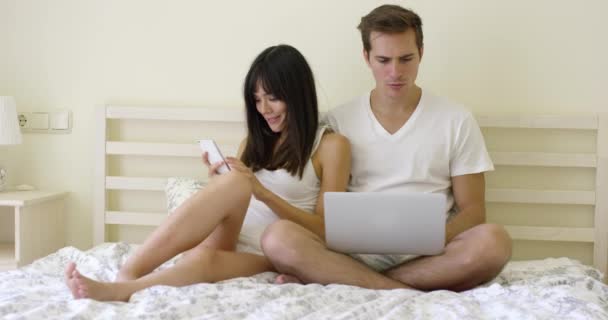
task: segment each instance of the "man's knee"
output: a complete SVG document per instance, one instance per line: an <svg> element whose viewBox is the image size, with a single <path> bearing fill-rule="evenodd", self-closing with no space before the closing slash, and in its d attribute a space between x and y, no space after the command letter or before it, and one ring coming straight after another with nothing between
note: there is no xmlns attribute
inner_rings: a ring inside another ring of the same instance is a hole
<svg viewBox="0 0 608 320"><path fill-rule="evenodd" d="M476 227L474 240L477 245L477 250L468 251L472 254L466 256L464 263L475 269L480 268L482 273L486 272L493 277L500 272L511 256L511 239L504 227L496 224L483 224Z"/></svg>
<svg viewBox="0 0 608 320"><path fill-rule="evenodd" d="M507 231L503 226L495 224L484 224L482 227L483 239L487 246L487 251L489 254L491 259L496 263L502 265L506 264L511 257L512 249L512 241Z"/></svg>
<svg viewBox="0 0 608 320"><path fill-rule="evenodd" d="M293 222L286 220L279 220L268 226L261 237L261 246L264 253L273 264L278 264L284 266L296 264L301 257L301 251L299 247L302 245L303 236L302 233L302 227Z"/></svg>
<svg viewBox="0 0 608 320"><path fill-rule="evenodd" d="M293 237L296 232L297 234L296 224L287 220L280 220L273 223L266 228L261 238L261 246L264 253L269 257L273 257L278 255L282 255L283 251L289 250L289 247L293 245Z"/></svg>

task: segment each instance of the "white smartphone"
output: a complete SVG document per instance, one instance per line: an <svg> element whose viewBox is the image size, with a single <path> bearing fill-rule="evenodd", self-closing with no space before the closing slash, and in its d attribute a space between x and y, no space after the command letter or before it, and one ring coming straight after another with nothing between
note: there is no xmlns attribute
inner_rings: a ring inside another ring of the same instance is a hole
<svg viewBox="0 0 608 320"><path fill-rule="evenodd" d="M198 140L201 150L208 153L208 159L211 164L214 164L218 162L224 162L224 164L217 169L218 173L222 174L227 172L231 170L229 166L225 161L225 159L215 141L211 139L205 139L201 140Z"/></svg>

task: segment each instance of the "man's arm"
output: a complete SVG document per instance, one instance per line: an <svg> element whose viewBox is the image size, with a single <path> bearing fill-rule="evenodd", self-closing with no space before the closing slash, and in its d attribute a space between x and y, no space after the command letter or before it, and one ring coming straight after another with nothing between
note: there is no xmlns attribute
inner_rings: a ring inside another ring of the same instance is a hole
<svg viewBox="0 0 608 320"><path fill-rule="evenodd" d="M485 182L484 173L471 174L456 176L452 177L452 190L455 202L460 211L448 223L446 227L446 243L452 240L455 236L464 231L485 222Z"/></svg>

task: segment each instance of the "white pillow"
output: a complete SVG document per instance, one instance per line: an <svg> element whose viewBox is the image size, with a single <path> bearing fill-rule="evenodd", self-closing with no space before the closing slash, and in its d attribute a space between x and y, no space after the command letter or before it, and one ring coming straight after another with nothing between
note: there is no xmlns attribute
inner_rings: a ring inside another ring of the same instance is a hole
<svg viewBox="0 0 608 320"><path fill-rule="evenodd" d="M177 208L186 200L198 191L203 187L203 183L197 180L192 178L180 177L172 177L167 179L167 183L165 187L165 191L167 202L167 208L169 215Z"/></svg>

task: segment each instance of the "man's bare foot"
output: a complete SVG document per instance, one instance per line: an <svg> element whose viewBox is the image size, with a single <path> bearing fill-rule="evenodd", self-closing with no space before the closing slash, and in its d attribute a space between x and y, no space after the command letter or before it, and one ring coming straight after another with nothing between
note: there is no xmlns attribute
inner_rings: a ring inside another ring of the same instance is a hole
<svg viewBox="0 0 608 320"><path fill-rule="evenodd" d="M65 275L66 283L75 299L79 299L88 298L100 301L128 301L131 295L124 284L118 283L109 283L99 282L83 276L77 271L75 263L70 262L66 268Z"/></svg>
<svg viewBox="0 0 608 320"><path fill-rule="evenodd" d="M298 278L294 276L286 274L279 274L275 279L275 284L282 284L293 283L302 284L302 281Z"/></svg>

